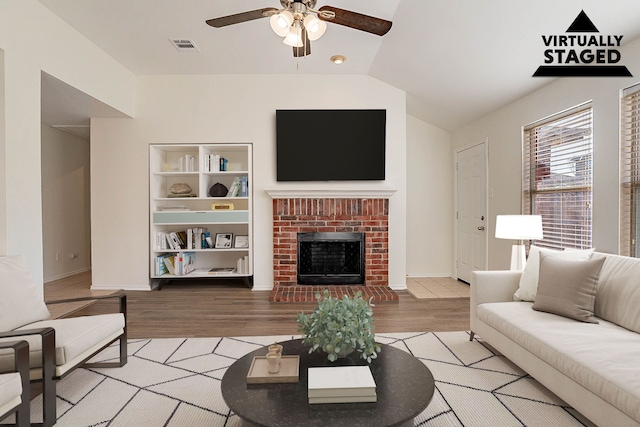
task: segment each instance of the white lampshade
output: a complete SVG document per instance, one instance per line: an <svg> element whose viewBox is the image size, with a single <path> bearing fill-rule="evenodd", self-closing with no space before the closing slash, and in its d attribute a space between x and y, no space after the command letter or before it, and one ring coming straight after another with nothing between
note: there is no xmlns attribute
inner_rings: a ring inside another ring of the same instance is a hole
<svg viewBox="0 0 640 427"><path fill-rule="evenodd" d="M316 16L309 14L304 19L304 25L307 31L307 35L310 41L314 41L318 39L323 35L326 30L327 26L325 22L317 18Z"/></svg>
<svg viewBox="0 0 640 427"><path fill-rule="evenodd" d="M298 23L297 22L290 27L288 32L286 36L283 41L284 44L294 47L302 47L304 44L302 38L302 28L298 25L294 25Z"/></svg>
<svg viewBox="0 0 640 427"><path fill-rule="evenodd" d="M525 240L543 239L543 234L542 219L541 215L497 215L496 222L495 237L503 239Z"/></svg>
<svg viewBox="0 0 640 427"><path fill-rule="evenodd" d="M524 269L526 263L525 248L521 241L525 240L542 239L543 237L542 217L539 215L498 215L496 218L496 225L495 236L496 238L517 240L521 242L512 246L511 262L510 269L520 271Z"/></svg>
<svg viewBox="0 0 640 427"><path fill-rule="evenodd" d="M270 19L270 24L273 31L279 36L284 37L289 33L289 30L294 19L292 13L286 10L279 13L272 15Z"/></svg>

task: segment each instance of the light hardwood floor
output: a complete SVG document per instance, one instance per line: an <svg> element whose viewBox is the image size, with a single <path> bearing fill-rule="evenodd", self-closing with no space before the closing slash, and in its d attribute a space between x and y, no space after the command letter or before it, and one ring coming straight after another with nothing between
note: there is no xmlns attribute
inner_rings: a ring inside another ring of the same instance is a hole
<svg viewBox="0 0 640 427"><path fill-rule="evenodd" d="M302 311L310 311L315 304L289 303L269 303L269 292L249 290L242 282L229 281L212 284L199 284L189 283L166 285L159 291L127 291L127 317L129 338L198 337L271 335L282 335L297 334L296 315ZM444 298L417 298L407 291L399 291L399 303L380 303L375 306L376 332L456 331L469 329L469 296L448 295ZM45 284L45 300L60 299L90 294L91 273L87 272ZM100 302L86 307L70 306L55 309L54 316L98 314L116 310L115 303Z"/></svg>

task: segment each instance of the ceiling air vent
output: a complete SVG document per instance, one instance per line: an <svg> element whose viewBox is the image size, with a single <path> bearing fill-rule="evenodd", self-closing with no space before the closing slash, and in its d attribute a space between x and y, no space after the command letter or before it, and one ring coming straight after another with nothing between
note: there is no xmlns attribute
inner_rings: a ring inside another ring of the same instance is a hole
<svg viewBox="0 0 640 427"><path fill-rule="evenodd" d="M197 47L194 42L188 39L171 39L172 44L180 51L183 52L196 52L200 50Z"/></svg>

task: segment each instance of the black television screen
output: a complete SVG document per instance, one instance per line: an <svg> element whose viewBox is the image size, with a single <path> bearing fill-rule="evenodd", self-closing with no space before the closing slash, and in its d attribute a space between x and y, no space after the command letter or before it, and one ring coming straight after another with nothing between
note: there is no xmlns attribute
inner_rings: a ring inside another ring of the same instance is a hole
<svg viewBox="0 0 640 427"><path fill-rule="evenodd" d="M277 181L340 181L363 180L385 180L385 170L386 110L373 109L369 110L276 110L277 148Z"/></svg>

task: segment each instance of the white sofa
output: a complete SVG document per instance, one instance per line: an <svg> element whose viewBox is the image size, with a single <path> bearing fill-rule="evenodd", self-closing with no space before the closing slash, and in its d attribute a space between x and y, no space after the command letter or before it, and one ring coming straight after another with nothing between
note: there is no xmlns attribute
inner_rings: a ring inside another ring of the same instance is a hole
<svg viewBox="0 0 640 427"><path fill-rule="evenodd" d="M595 304L593 312L598 323L587 323L550 313L532 309L534 302L514 301L514 294L519 287L521 271L479 271L473 273L471 283L470 321L472 337L476 334L597 425L603 427L640 426L640 259L595 252L591 259L605 258L595 290Z"/></svg>

